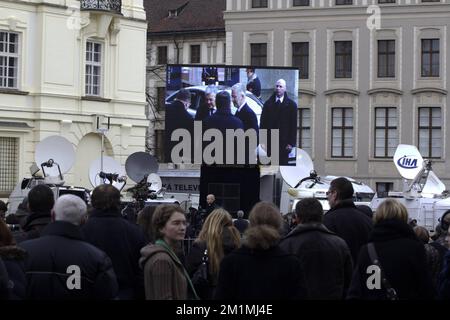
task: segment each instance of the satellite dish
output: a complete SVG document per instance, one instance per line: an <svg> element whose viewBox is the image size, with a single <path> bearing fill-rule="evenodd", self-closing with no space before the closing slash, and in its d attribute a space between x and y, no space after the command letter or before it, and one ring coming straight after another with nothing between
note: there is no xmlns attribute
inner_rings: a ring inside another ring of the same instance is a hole
<svg viewBox="0 0 450 320"><path fill-rule="evenodd" d="M114 159L112 157L104 156L103 159L103 170L101 170L101 157L91 162L89 169L89 179L93 187L95 187L104 184L110 184L110 180L106 178L102 178L100 173L103 172L103 173L117 175L118 180L122 181L113 181L111 184L119 190L123 188L126 183L123 178L125 177L125 171L121 165Z"/></svg>
<svg viewBox="0 0 450 320"><path fill-rule="evenodd" d="M417 175L423 168L423 159L419 151L415 146L411 145L399 144L395 152L393 160L396 167L402 177L410 180L414 179Z"/></svg>
<svg viewBox="0 0 450 320"><path fill-rule="evenodd" d="M297 147L296 166L280 166L280 172L284 181L291 187L295 187L300 181L302 179L310 176L310 173L314 168L313 162L307 152L302 149L298 148Z"/></svg>
<svg viewBox="0 0 450 320"><path fill-rule="evenodd" d="M145 152L135 152L128 157L125 164L125 167L127 174L134 182L139 183L147 176L151 173L157 173L159 165L155 157Z"/></svg>
<svg viewBox="0 0 450 320"><path fill-rule="evenodd" d="M156 192L160 190L162 187L162 181L160 177L156 173L152 173L148 175L147 180L148 183L151 183L149 189Z"/></svg>
<svg viewBox="0 0 450 320"><path fill-rule="evenodd" d="M67 173L72 167L74 163L75 159L75 151L73 145L66 139L60 136L54 136L56 135L45 138L37 144L35 152L35 161L39 167L44 163L46 163L51 159L60 166L61 174ZM53 177L59 177L59 171L57 165L50 166L46 166L45 172L46 176Z"/></svg>

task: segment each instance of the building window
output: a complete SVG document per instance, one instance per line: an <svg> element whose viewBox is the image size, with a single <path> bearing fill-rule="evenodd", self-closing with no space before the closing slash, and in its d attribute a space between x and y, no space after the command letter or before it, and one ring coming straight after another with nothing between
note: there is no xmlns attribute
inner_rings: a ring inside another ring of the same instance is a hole
<svg viewBox="0 0 450 320"><path fill-rule="evenodd" d="M18 68L19 62L19 35L15 33L5 32L0 32L0 88L11 88L18 89L18 76L19 72Z"/></svg>
<svg viewBox="0 0 450 320"><path fill-rule="evenodd" d="M332 135L331 139L332 143L331 147L332 149L332 157L353 157L353 108L332 108Z"/></svg>
<svg viewBox="0 0 450 320"><path fill-rule="evenodd" d="M167 46L158 46L157 57L157 64L161 65L163 64L167 64Z"/></svg>
<svg viewBox="0 0 450 320"><path fill-rule="evenodd" d="M393 107L379 107L375 109L375 157L385 158L389 157L393 157L396 148L398 144L398 133L397 128L398 124L397 109Z"/></svg>
<svg viewBox="0 0 450 320"><path fill-rule="evenodd" d="M165 106L166 88L164 87L157 87L157 110L160 111L164 110Z"/></svg>
<svg viewBox="0 0 450 320"><path fill-rule="evenodd" d="M293 0L293 6L309 6L310 4L310 0Z"/></svg>
<svg viewBox="0 0 450 320"><path fill-rule="evenodd" d="M18 180L18 168L19 160L18 162L19 155L18 148L19 143L18 138L10 137L0 137L0 197L8 197L13 190Z"/></svg>
<svg viewBox="0 0 450 320"><path fill-rule="evenodd" d="M308 79L309 77L309 43L307 42L295 42L297 43L292 43L292 66L298 67L300 71L299 74L299 78L302 79Z"/></svg>
<svg viewBox="0 0 450 320"><path fill-rule="evenodd" d="M163 163L165 162L164 141L165 141L165 131L163 130L155 130L155 135L154 154L158 161L158 162Z"/></svg>
<svg viewBox="0 0 450 320"><path fill-rule="evenodd" d="M352 41L335 41L335 78L352 78Z"/></svg>
<svg viewBox="0 0 450 320"><path fill-rule="evenodd" d="M311 155L312 148L311 127L311 109L307 108L298 109L299 114L298 121L298 146L309 154Z"/></svg>
<svg viewBox="0 0 450 320"><path fill-rule="evenodd" d="M336 5L351 5L353 4L353 0L336 0Z"/></svg>
<svg viewBox="0 0 450 320"><path fill-rule="evenodd" d="M389 77L387 78L395 77L395 40L378 40L378 78L384 78Z"/></svg>
<svg viewBox="0 0 450 320"><path fill-rule="evenodd" d="M193 63L200 63L200 45L191 45L190 48L190 62Z"/></svg>
<svg viewBox="0 0 450 320"><path fill-rule="evenodd" d="M423 157L430 158L440 158L442 155L442 133L441 107L425 107L423 108L419 108L419 135L418 139L419 143L419 150Z"/></svg>
<svg viewBox="0 0 450 320"><path fill-rule="evenodd" d="M389 3L396 3L396 0L378 0L379 5L380 4Z"/></svg>
<svg viewBox="0 0 450 320"><path fill-rule="evenodd" d="M376 190L378 197L387 197L389 192L389 191L393 191L393 182L376 182Z"/></svg>
<svg viewBox="0 0 450 320"><path fill-rule="evenodd" d="M268 6L268 1L266 0L252 0L252 8L267 8Z"/></svg>
<svg viewBox="0 0 450 320"><path fill-rule="evenodd" d="M253 66L266 66L267 64L267 44L265 43L253 43L255 44L251 44L251 59L250 64Z"/></svg>
<svg viewBox="0 0 450 320"><path fill-rule="evenodd" d="M421 57L422 67L422 77L439 77L439 69L440 65L439 60L439 54L440 39L422 39L422 53Z"/></svg>
<svg viewBox="0 0 450 320"><path fill-rule="evenodd" d="M85 71L86 73L85 78L86 82L85 87L85 95L97 96L101 96L101 84L102 62L102 44L96 42L88 41L86 44L86 67Z"/></svg>

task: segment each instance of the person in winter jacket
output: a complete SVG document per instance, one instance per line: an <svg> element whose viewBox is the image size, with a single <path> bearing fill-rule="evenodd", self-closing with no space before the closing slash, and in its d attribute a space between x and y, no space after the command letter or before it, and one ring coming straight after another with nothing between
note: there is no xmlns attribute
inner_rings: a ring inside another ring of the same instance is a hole
<svg viewBox="0 0 450 320"><path fill-rule="evenodd" d="M105 252L84 241L79 227L86 214L86 204L82 199L74 195L69 194L59 197L55 205L53 216L54 221L43 229L40 238L22 242L20 246L28 252L28 257L25 264L27 279L27 299L97 299L104 300L116 298L118 293L118 285L111 261Z"/></svg>
<svg viewBox="0 0 450 320"><path fill-rule="evenodd" d="M266 300L305 299L306 293L304 275L301 264L297 257L284 251L279 245L280 235L279 231L282 219L278 210L272 203L260 202L255 205L249 214L250 227L245 231L241 248L234 251L224 258L221 263L217 287L215 293L215 299L240 300Z"/></svg>
<svg viewBox="0 0 450 320"><path fill-rule="evenodd" d="M207 250L208 269L209 275L208 280L208 284L201 287L197 286L196 290L201 299L212 299L214 290L217 284L217 280L220 268L220 264L223 258L232 251L240 246L240 236L239 232L233 225L232 216L224 209L220 208L214 210L207 218L204 223L200 232L199 236L194 243L187 258L186 264L186 268L190 275L192 277L201 264L206 250Z"/></svg>
<svg viewBox="0 0 450 320"><path fill-rule="evenodd" d="M327 198L331 209L324 215L323 222L327 228L341 238L345 240L350 250L353 261L355 264L361 246L367 243L369 234L372 229L372 222L370 218L361 211L357 209L352 199L354 191L352 184L349 180L343 177L339 177L331 181L329 190L327 192Z"/></svg>
<svg viewBox="0 0 450 320"><path fill-rule="evenodd" d="M432 280L428 269L425 251L423 244L417 237L412 228L408 224L408 215L406 207L394 199L387 199L380 204L374 216L374 227L368 242L373 244L378 259L370 256L368 245L362 245L354 271L352 280L348 294L348 299L380 300L411 299L434 299L434 292ZM381 274L373 268L378 262ZM382 280L387 278L387 282Z"/></svg>
<svg viewBox="0 0 450 320"><path fill-rule="evenodd" d="M308 295L308 299L344 299L349 286L352 274L352 260L349 249L345 241L329 230L322 224L323 210L321 203L316 199L312 198L304 199L297 203L295 209L297 226L281 242L280 247L286 251L296 255L300 260L305 276Z"/></svg>
<svg viewBox="0 0 450 320"><path fill-rule="evenodd" d="M145 296L147 300L184 300L189 297L198 298L192 284L188 274L176 253L179 246L179 242L184 239L186 231L186 219L183 210L178 205L161 205L156 208L152 218L152 224L155 243L145 246L141 251L140 267L144 270Z"/></svg>

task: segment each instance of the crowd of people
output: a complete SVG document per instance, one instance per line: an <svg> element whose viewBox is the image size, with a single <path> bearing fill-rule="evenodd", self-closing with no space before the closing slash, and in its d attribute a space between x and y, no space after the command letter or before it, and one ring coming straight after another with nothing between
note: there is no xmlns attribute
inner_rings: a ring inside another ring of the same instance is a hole
<svg viewBox="0 0 450 320"><path fill-rule="evenodd" d="M259 98L261 94L261 84L253 69L246 69L249 76L247 84L237 83L231 87L231 95L225 90L218 92L216 85L210 85L206 87L204 101L198 108L194 118L189 114L188 109L191 105L191 94L188 89L180 89L177 93L174 101L166 105L166 152L166 159L171 160L172 150L178 143L178 139L171 136L176 129L186 129L194 138L194 121L201 121L203 131L210 129L218 129L222 134L225 143L222 155L226 155L226 130L253 130L256 139L254 148L259 144L259 129L267 129L267 144L260 144L267 154L273 156L271 137L274 129L278 130L279 138L278 151L278 160L277 164L288 165L289 155L295 147L296 143L297 117L297 104L287 96L286 80L282 79L276 80L274 92L264 103L259 124L255 113L246 102L247 90ZM252 145L246 140L245 151L245 158L241 160L234 159L233 164L256 164L257 159L254 150L250 152ZM193 153L180 155L188 162L194 162ZM191 139L191 150L196 150L195 141ZM237 111L233 114L231 110L232 103ZM222 164L229 161L222 159Z"/></svg>
<svg viewBox="0 0 450 320"><path fill-rule="evenodd" d="M38 185L31 189L19 212L5 218L8 223L14 221L21 225L19 229L11 231L4 219L0 219L0 299L71 299L166 300L212 299L229 300L255 299L290 300L329 300L358 299L365 300L450 299L450 260L448 230L450 222L450 210L443 215L436 238L431 239L428 230L419 226L412 226L406 208L394 199L386 199L374 213L363 211L352 202L353 188L351 182L344 178L333 179L327 194L330 209L325 215L320 202L313 198L303 199L296 205L291 228L287 230L281 214L274 204L263 202L256 203L245 220L243 211L234 220L228 211L217 205L213 194L207 196L209 211L205 214L200 230L189 251L184 248L189 223L186 214L180 206L172 204L145 208L139 213L138 224L127 220L120 214L120 192L111 185L102 185L94 188L89 206L80 198L74 195L63 195L55 201L52 190L46 185Z"/></svg>

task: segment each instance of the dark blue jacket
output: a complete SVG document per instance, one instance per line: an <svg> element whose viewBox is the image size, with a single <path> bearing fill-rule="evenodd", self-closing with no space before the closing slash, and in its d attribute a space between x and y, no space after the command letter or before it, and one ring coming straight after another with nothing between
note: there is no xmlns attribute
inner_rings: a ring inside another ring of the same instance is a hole
<svg viewBox="0 0 450 320"><path fill-rule="evenodd" d="M25 265L27 280L27 299L112 299L116 297L118 292L117 280L109 258L103 251L82 240L79 227L65 221L56 221L44 228L40 238L23 242L19 245L29 253ZM76 285L74 278L76 273L71 266L78 267L81 272L80 288L69 288L68 284Z"/></svg>
<svg viewBox="0 0 450 320"><path fill-rule="evenodd" d="M257 118L255 112L245 103L241 110L236 112L235 116L239 118L243 123L245 131L251 128L255 130L257 135L259 130L258 125Z"/></svg>
<svg viewBox="0 0 450 320"><path fill-rule="evenodd" d="M140 249L146 245L145 235L142 229L122 218L119 212L94 210L86 223L81 229L85 240L95 246L104 251L111 259L118 282L120 291L119 296L123 299L143 298L144 294L143 273L138 264L140 256Z"/></svg>

